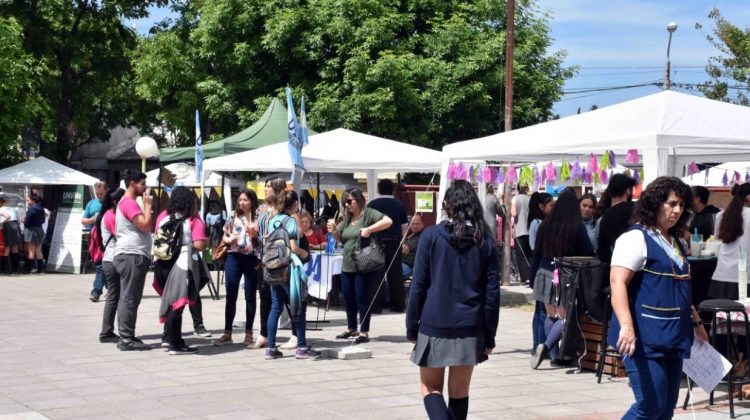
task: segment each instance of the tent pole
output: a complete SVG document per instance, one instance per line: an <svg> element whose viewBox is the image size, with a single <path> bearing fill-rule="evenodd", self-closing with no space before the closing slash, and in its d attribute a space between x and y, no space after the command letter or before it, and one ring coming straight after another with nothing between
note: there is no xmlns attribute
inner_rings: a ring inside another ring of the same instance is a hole
<svg viewBox="0 0 750 420"><path fill-rule="evenodd" d="M163 167L160 163L157 185L158 190L157 191L159 192L157 197L158 197L157 201L156 212L157 215L160 214L161 194L165 193L164 192L162 188L162 171Z"/></svg>
<svg viewBox="0 0 750 420"><path fill-rule="evenodd" d="M319 199L321 191L320 188L320 173L319 171L316 175L316 193L314 199L314 211L316 216L320 216L322 212L320 208L320 204Z"/></svg>

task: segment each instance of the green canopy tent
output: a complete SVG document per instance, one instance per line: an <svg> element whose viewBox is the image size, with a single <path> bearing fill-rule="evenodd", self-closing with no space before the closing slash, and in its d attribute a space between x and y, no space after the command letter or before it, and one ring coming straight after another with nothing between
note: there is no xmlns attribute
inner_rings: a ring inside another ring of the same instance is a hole
<svg viewBox="0 0 750 420"><path fill-rule="evenodd" d="M249 127L222 140L202 145L204 153L206 159L228 155L258 148L269 145L288 141L287 114L287 109L279 100L274 98L269 106L259 120ZM193 161L195 156L195 146L175 148L164 148L160 150L160 160L162 164L177 162ZM309 130L309 135L317 134L313 130Z"/></svg>

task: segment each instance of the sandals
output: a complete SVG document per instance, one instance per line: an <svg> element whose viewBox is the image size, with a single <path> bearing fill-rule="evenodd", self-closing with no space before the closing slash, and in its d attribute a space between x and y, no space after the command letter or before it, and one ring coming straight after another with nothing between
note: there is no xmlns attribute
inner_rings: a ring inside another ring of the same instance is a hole
<svg viewBox="0 0 750 420"><path fill-rule="evenodd" d="M253 346L254 342L255 341L252 333L246 333L245 336L243 343L243 346L250 348Z"/></svg>
<svg viewBox="0 0 750 420"><path fill-rule="evenodd" d="M352 331L347 330L342 333L336 336L336 339L346 339L359 336L358 335L358 333L356 330Z"/></svg>
<svg viewBox="0 0 750 420"><path fill-rule="evenodd" d="M213 341L213 346L220 346L229 345L233 343L232 336L225 333L218 339Z"/></svg>

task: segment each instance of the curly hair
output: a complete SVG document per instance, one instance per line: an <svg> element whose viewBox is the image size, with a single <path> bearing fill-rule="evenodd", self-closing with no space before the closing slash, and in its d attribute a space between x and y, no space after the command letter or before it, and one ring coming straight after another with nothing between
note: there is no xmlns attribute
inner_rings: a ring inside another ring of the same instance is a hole
<svg viewBox="0 0 750 420"><path fill-rule="evenodd" d="M181 215L185 218L188 218L193 216L195 212L195 204L196 198L191 189L183 186L179 186L174 189L170 197L170 203L168 211L169 215L172 216L179 213Z"/></svg>
<svg viewBox="0 0 750 420"><path fill-rule="evenodd" d="M534 192L531 196L529 202L529 207L527 221L527 228L529 228L533 220L537 219L544 220L545 216L540 207L545 205L554 198L548 193L542 192Z"/></svg>
<svg viewBox="0 0 750 420"><path fill-rule="evenodd" d="M537 245L541 250L543 255L550 258L557 257L562 257L568 255L570 251L575 249L577 232L581 225L580 207L576 193L570 190L564 190L559 196L552 212L542 223L539 228L536 241Z"/></svg>
<svg viewBox="0 0 750 420"><path fill-rule="evenodd" d="M670 193L674 193L679 198L683 200L683 208L682 213L676 224L669 230L669 234L674 237L680 237L688 232L688 221L691 217L689 212L685 211L685 206L691 205L693 198L692 191L689 186L676 177L668 177L665 176L657 178L649 184L647 188L643 191L634 209L633 221L639 223L648 228L654 229L658 228L658 215L664 203L669 199Z"/></svg>
<svg viewBox="0 0 750 420"><path fill-rule="evenodd" d="M746 200L750 192L750 183L735 184L731 190L732 199L723 214L720 222L718 235L720 240L724 243L731 243L744 234L742 212Z"/></svg>
<svg viewBox="0 0 750 420"><path fill-rule="evenodd" d="M443 208L447 217L453 220L448 224L447 228L451 236L451 241L454 245L460 243L464 235L464 230L469 226L467 222L474 227L474 242L481 246L484 241L486 232L489 232L489 228L484 220L482 207L478 197L475 191L470 183L464 180L455 180L447 190L445 196L443 203Z"/></svg>

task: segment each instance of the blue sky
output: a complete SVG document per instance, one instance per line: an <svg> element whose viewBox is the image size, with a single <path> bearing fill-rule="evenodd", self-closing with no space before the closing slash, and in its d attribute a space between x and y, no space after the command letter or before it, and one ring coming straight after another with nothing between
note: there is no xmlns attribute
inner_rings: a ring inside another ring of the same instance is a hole
<svg viewBox="0 0 750 420"><path fill-rule="evenodd" d="M668 38L667 23L674 21L679 25L673 36L670 56L672 68L672 81L678 83L701 83L708 80L704 69L709 57L718 53L705 38L705 34L710 34L714 26L707 15L715 5L730 22L744 28L750 26L750 0L538 0L538 8L550 14L551 35L554 39L552 50L566 50L568 55L564 64L580 66L579 74L566 83L565 90L633 85L661 81L663 77ZM601 107L658 92L657 85L612 91L570 94L554 105L554 110L562 116L574 115L580 107L583 112L595 104ZM140 33L147 33L152 24L172 15L169 9L152 8L150 18L132 22ZM696 22L704 25L702 30L695 29ZM675 86L675 91L686 91Z"/></svg>
<svg viewBox="0 0 750 420"><path fill-rule="evenodd" d="M673 36L670 55L673 82L700 83L708 80L704 68L710 56L718 54L716 49L709 44L704 35L712 33L713 25L707 14L715 5L726 19L742 28L750 26L750 0L660 0L539 0L539 8L550 13L551 36L555 39L552 49L568 51L566 64L581 66L578 75L566 83L565 90L642 84L663 79L668 39L667 24L673 20L679 25ZM555 111L562 116L575 114L579 106L583 112L595 104L601 107L658 92L660 87L651 86L609 92L567 95L555 105ZM696 22L703 25L702 31L695 29ZM684 91L678 87L673 90Z"/></svg>

